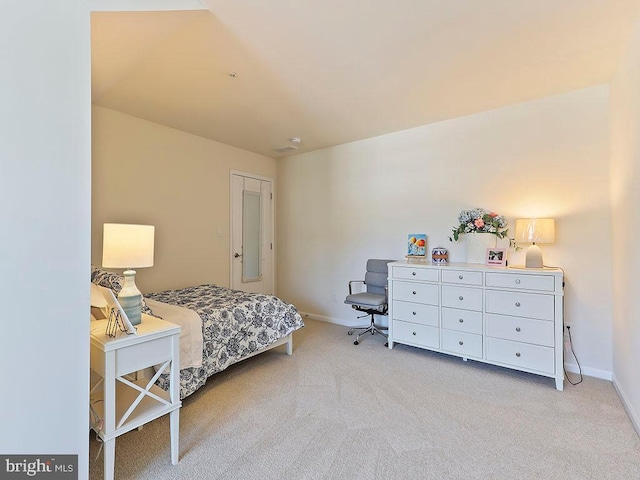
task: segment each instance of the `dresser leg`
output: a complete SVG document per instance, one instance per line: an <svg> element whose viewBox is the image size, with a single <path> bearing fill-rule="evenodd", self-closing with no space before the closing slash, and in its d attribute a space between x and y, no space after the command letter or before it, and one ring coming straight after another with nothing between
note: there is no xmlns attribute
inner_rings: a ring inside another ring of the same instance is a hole
<svg viewBox="0 0 640 480"><path fill-rule="evenodd" d="M179 456L179 408L170 413L170 424L171 446L171 462L173 465L177 465Z"/></svg>
<svg viewBox="0 0 640 480"><path fill-rule="evenodd" d="M114 472L115 450L115 438L104 442L104 480L114 480Z"/></svg>
<svg viewBox="0 0 640 480"><path fill-rule="evenodd" d="M564 378L556 378L555 381L556 385L556 389L559 391L563 391L563 384Z"/></svg>

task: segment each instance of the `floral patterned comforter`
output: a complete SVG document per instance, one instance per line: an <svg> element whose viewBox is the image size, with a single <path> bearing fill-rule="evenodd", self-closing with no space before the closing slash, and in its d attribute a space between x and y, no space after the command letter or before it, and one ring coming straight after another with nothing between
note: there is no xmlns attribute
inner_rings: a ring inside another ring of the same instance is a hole
<svg viewBox="0 0 640 480"><path fill-rule="evenodd" d="M203 362L201 368L186 368L181 370L180 398L184 398L194 392L203 385L208 377L243 359L250 354L265 348L296 330L304 326L302 319L293 305L284 302L275 296L243 292L209 284L149 294L144 296L158 301L191 309L197 312L202 320L203 344ZM159 380L159 385L168 389L168 375L163 375Z"/></svg>

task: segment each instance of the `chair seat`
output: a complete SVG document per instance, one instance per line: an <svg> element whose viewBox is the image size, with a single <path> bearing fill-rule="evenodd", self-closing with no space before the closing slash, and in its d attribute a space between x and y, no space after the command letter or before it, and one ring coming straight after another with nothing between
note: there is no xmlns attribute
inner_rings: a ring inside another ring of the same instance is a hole
<svg viewBox="0 0 640 480"><path fill-rule="evenodd" d="M357 305L374 308L379 308L383 307L386 303L385 295L365 292L350 295L346 297L345 302L346 304Z"/></svg>

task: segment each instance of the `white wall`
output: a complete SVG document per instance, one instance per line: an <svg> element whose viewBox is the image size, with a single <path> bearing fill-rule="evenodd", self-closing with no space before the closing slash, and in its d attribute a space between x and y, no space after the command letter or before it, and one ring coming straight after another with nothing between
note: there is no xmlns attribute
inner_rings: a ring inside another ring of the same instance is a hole
<svg viewBox="0 0 640 480"><path fill-rule="evenodd" d="M273 178L276 174L276 160L94 105L92 154L93 170L92 213L92 263L99 266L101 262L103 224L108 222L152 224L156 226L154 267L137 270L136 282L143 293L206 283L228 286L230 277L230 173L232 169Z"/></svg>
<svg viewBox="0 0 640 480"><path fill-rule="evenodd" d="M640 21L635 26L624 58L621 62L611 88L611 110L612 212L614 291L613 343L614 347L613 362L614 382L637 429L640 433L640 384L638 373L640 362L640 312L637 307L638 283L635 278L640 266L640 256L636 239L640 234L640 140L640 35Z"/></svg>
<svg viewBox="0 0 640 480"><path fill-rule="evenodd" d="M79 478L87 477L88 437L89 289L87 280L90 250L90 71L88 15L79 0L31 0L5 0L0 17L0 63L2 67L0 78L0 204L2 222L0 241L0 262L3 274L0 286L2 329L0 336L0 377L3 383L0 399L0 453L5 454L79 454Z"/></svg>
<svg viewBox="0 0 640 480"><path fill-rule="evenodd" d="M366 258L403 258L408 233L428 233L428 247L447 246L452 261L465 261L465 242L449 243L448 236L461 209L483 207L507 216L514 225L516 217L545 216L557 218L557 243L543 246L546 264L560 266L566 270L566 319L572 323L576 354L587 373L610 378L612 367L611 334L611 250L609 194L609 87L598 86L578 91L279 160L278 166L279 200L277 204L279 295L296 304L301 311L339 323L355 324L355 313L343 303L349 279L362 279ZM524 251L510 253L511 264L523 263Z"/></svg>

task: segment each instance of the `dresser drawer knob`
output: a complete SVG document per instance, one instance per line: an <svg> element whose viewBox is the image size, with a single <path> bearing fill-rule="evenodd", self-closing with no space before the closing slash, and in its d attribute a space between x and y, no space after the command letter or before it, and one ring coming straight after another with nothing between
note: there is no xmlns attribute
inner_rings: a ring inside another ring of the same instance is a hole
<svg viewBox="0 0 640 480"><path fill-rule="evenodd" d="M459 321L459 323L463 323L464 321L464 319L460 318Z"/></svg>
<svg viewBox="0 0 640 480"><path fill-rule="evenodd" d="M412 291L412 294L415 295L416 295L416 291Z"/></svg>
<svg viewBox="0 0 640 480"><path fill-rule="evenodd" d="M516 357L520 357L521 356L520 352L516 352Z"/></svg>
<svg viewBox="0 0 640 480"><path fill-rule="evenodd" d="M520 284L521 282L521 280L520 279L516 279L515 282L516 284Z"/></svg>
<svg viewBox="0 0 640 480"><path fill-rule="evenodd" d="M520 332L521 330L521 328L520 327L516 327L516 332Z"/></svg>
<svg viewBox="0 0 640 480"><path fill-rule="evenodd" d="M461 346L465 343L463 341L459 341L459 345L461 345Z"/></svg>
<svg viewBox="0 0 640 480"><path fill-rule="evenodd" d="M414 335L415 337L416 333L415 331L411 333L413 334L411 335Z"/></svg>
<svg viewBox="0 0 640 480"><path fill-rule="evenodd" d="M458 278L461 280L464 278L463 275L459 275Z"/></svg>
<svg viewBox="0 0 640 480"><path fill-rule="evenodd" d="M520 307L521 306L520 302L516 302L515 305L516 307Z"/></svg>
<svg viewBox="0 0 640 480"><path fill-rule="evenodd" d="M416 276L416 272L415 271L411 273L413 274L411 275Z"/></svg>
<svg viewBox="0 0 640 480"><path fill-rule="evenodd" d="M413 316L417 315L417 314L414 310L412 313Z"/></svg>
<svg viewBox="0 0 640 480"><path fill-rule="evenodd" d="M459 300L462 301L463 301L464 297L463 296L459 296Z"/></svg>

